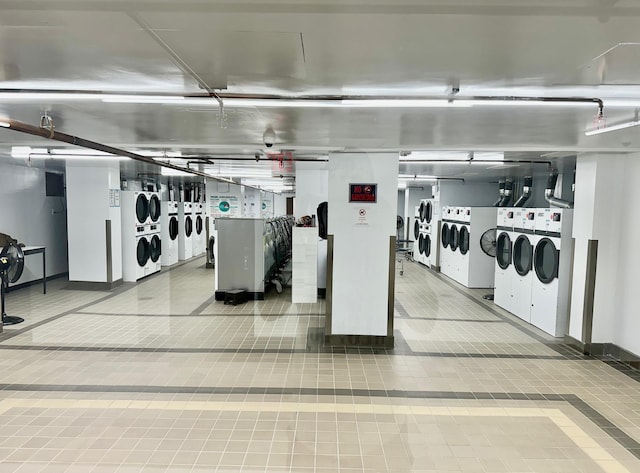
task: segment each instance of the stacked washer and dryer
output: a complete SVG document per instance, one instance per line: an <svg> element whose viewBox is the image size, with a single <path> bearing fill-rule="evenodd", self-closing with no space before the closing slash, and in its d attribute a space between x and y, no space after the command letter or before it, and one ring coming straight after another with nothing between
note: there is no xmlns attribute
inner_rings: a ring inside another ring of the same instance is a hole
<svg viewBox="0 0 640 473"><path fill-rule="evenodd" d="M138 191L121 191L122 242L123 280L127 282L133 282L161 270L161 207L159 194L154 192Z"/></svg>
<svg viewBox="0 0 640 473"><path fill-rule="evenodd" d="M498 231L495 273L496 283L494 298L496 304L527 322L556 337L564 335L568 316L570 291L570 268L573 210L556 208L506 208L498 216L498 227L505 226L504 213L513 215L513 230L509 232L505 229ZM506 248L510 242L510 250Z"/></svg>
<svg viewBox="0 0 640 473"><path fill-rule="evenodd" d="M179 231L178 202L174 201L167 201L162 202L161 225L163 246L161 266L170 266L179 262L178 253L178 241Z"/></svg>
<svg viewBox="0 0 640 473"><path fill-rule="evenodd" d="M441 236L441 272L447 276L468 288L493 288L495 272L494 265L494 259L483 251L480 245L481 237L485 232L494 228L497 216L497 207L444 207L443 212L443 220Z"/></svg>
<svg viewBox="0 0 640 473"><path fill-rule="evenodd" d="M204 221L205 217L204 212L204 204L200 202L193 202L193 219L194 227L192 237L192 256L197 256L203 254L206 248Z"/></svg>
<svg viewBox="0 0 640 473"><path fill-rule="evenodd" d="M178 202L178 223L179 227L178 234L178 257L180 261L190 259L193 255L193 202Z"/></svg>

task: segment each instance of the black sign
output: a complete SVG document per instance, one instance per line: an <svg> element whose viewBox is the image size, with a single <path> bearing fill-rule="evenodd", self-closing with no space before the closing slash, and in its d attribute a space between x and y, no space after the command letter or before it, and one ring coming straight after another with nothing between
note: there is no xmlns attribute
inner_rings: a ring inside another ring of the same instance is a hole
<svg viewBox="0 0 640 473"><path fill-rule="evenodd" d="M364 203L376 203L377 199L377 184L350 184L349 202Z"/></svg>

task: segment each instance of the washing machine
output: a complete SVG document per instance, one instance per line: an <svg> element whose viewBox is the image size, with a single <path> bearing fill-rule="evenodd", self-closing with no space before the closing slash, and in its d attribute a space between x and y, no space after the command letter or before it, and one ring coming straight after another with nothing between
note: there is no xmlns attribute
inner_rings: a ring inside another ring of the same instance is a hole
<svg viewBox="0 0 640 473"><path fill-rule="evenodd" d="M146 197L148 202L148 214L147 225L160 225L160 221L162 212L162 208L160 198L160 194L156 192L145 192Z"/></svg>
<svg viewBox="0 0 640 473"><path fill-rule="evenodd" d="M496 242L495 274L494 277L494 303L507 311L512 312L512 280L513 276L512 255L513 242L515 241L514 225L515 209L502 207L497 209Z"/></svg>
<svg viewBox="0 0 640 473"><path fill-rule="evenodd" d="M512 253L511 290L511 312L526 322L531 322L531 310L532 286L534 277L533 272L534 241L535 235L535 217L536 213L535 209L516 208L514 219L514 236Z"/></svg>
<svg viewBox="0 0 640 473"><path fill-rule="evenodd" d="M413 248L413 257L414 261L419 262L421 258L419 236L420 238L420 207L416 205L414 214L413 235L414 239Z"/></svg>
<svg viewBox="0 0 640 473"><path fill-rule="evenodd" d="M419 233L419 245L418 243L420 257L419 262L424 265L428 266L430 254L431 254L431 244L430 225L426 223L426 219L420 224Z"/></svg>
<svg viewBox="0 0 640 473"><path fill-rule="evenodd" d="M451 245L452 233L455 230L457 236L457 227L455 219L456 207L446 206L442 208L442 225L440 243L440 259L441 271L444 275L451 276L455 257L455 250L453 250ZM454 244L457 250L457 243Z"/></svg>
<svg viewBox="0 0 640 473"><path fill-rule="evenodd" d="M150 268L149 264L150 256L150 244L147 227L143 225L123 228L122 249L123 255L122 261L123 281L128 282L135 282L150 274Z"/></svg>
<svg viewBox="0 0 640 473"><path fill-rule="evenodd" d="M572 249L572 231L573 209L537 209L535 213L535 222L533 264L534 274L531 296L531 324L556 337L561 337L565 335L567 325L570 293L570 268Z"/></svg>
<svg viewBox="0 0 640 473"><path fill-rule="evenodd" d="M161 237L162 245L161 266L171 266L179 261L178 254L179 217L178 214L178 202L172 201L161 202Z"/></svg>
<svg viewBox="0 0 640 473"><path fill-rule="evenodd" d="M425 242L426 265L434 270L438 271L440 267L440 260L439 256L440 252L439 237L439 233L440 221L437 214L437 202L432 199L428 199L425 205L425 213L426 231Z"/></svg>
<svg viewBox="0 0 640 473"><path fill-rule="evenodd" d="M197 202L193 202L193 223L194 225L192 237L192 244L193 248L192 252L192 256L197 256L204 253L205 247L206 247L204 229L204 204Z"/></svg>
<svg viewBox="0 0 640 473"><path fill-rule="evenodd" d="M190 259L193 255L193 244L192 240L194 227L193 222L193 204L190 202L178 202L178 221L179 225L178 236L178 256L180 261Z"/></svg>
<svg viewBox="0 0 640 473"><path fill-rule="evenodd" d="M161 227L160 223L157 223L146 226L146 231L149 244L149 259L147 264L148 266L148 274L153 274L161 270L162 263L161 259L162 249Z"/></svg>
<svg viewBox="0 0 640 473"><path fill-rule="evenodd" d="M122 221L122 227L129 226L127 227L145 225L150 224L150 214L149 193L140 191L121 191L120 196L121 215Z"/></svg>

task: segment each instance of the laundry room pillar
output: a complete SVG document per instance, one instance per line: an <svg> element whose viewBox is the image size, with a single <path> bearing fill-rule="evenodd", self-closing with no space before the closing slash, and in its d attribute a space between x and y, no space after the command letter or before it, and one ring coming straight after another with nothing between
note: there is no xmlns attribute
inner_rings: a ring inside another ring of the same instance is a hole
<svg viewBox="0 0 640 473"><path fill-rule="evenodd" d="M84 160L78 155L78 159L70 160L66 163L67 218L68 236L69 274L70 287L82 289L110 289L122 283L122 250L120 196L120 163L115 157L112 162L105 160L96 161L89 157Z"/></svg>
<svg viewBox="0 0 640 473"><path fill-rule="evenodd" d="M325 328L325 343L332 345L352 345L393 347L393 325L394 305L396 224L399 157L397 153L368 154L364 153L334 153L329 155L328 224L328 255L327 314Z"/></svg>

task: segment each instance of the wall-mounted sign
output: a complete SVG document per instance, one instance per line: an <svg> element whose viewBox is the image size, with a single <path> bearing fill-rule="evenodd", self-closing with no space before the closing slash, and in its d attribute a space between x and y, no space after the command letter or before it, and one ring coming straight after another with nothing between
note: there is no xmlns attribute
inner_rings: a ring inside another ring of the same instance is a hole
<svg viewBox="0 0 640 473"><path fill-rule="evenodd" d="M366 208L360 208L362 207L358 208L357 209L355 217L355 224L358 225L365 225L365 226L369 224L369 222Z"/></svg>
<svg viewBox="0 0 640 473"><path fill-rule="evenodd" d="M118 189L109 189L109 206L113 208L121 207L120 206L120 190Z"/></svg>
<svg viewBox="0 0 640 473"><path fill-rule="evenodd" d="M238 197L233 195L211 195L209 205L210 214L213 218L222 217L231 217L236 218L241 216L238 199Z"/></svg>
<svg viewBox="0 0 640 473"><path fill-rule="evenodd" d="M377 199L377 184L362 184L349 184L349 202L362 203L376 203Z"/></svg>

